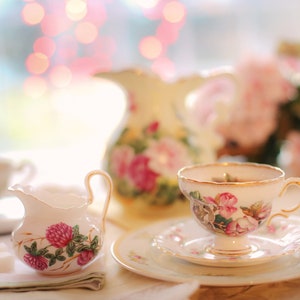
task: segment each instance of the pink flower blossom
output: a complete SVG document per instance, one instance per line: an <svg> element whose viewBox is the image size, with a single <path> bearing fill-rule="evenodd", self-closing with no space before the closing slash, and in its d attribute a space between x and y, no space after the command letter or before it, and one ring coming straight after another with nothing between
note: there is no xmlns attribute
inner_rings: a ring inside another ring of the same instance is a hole
<svg viewBox="0 0 300 300"><path fill-rule="evenodd" d="M158 174L153 171L149 168L149 157L141 154L135 157L131 162L128 169L128 174L130 179L137 188L143 191L147 191L149 192L155 189L156 185L156 179L158 175Z"/></svg>
<svg viewBox="0 0 300 300"><path fill-rule="evenodd" d="M29 265L31 267L37 270L42 271L48 268L48 261L45 257L41 256L35 256L31 254L27 253L26 253L23 258L25 263Z"/></svg>
<svg viewBox="0 0 300 300"><path fill-rule="evenodd" d="M61 248L66 246L72 240L73 236L73 232L72 227L62 222L55 224L48 227L46 231L46 238L50 243L53 246L57 248Z"/></svg>
<svg viewBox="0 0 300 300"><path fill-rule="evenodd" d="M258 221L253 218L248 216L244 216L244 217L236 219L228 224L225 230L225 233L230 236L239 236L254 231L258 226Z"/></svg>
<svg viewBox="0 0 300 300"><path fill-rule="evenodd" d="M146 133L148 134L152 134L156 132L157 132L158 129L160 124L158 121L155 121L150 124L149 125L146 129Z"/></svg>
<svg viewBox="0 0 300 300"><path fill-rule="evenodd" d="M233 194L226 192L218 195L218 200L217 200L219 204L219 209L220 215L227 219L231 217L231 215L238 209L234 206L238 201L238 200Z"/></svg>
<svg viewBox="0 0 300 300"><path fill-rule="evenodd" d="M257 210L253 216L257 221L262 221L266 219L270 214L272 209L272 207L271 203L268 203L264 205L260 208L262 209Z"/></svg>
<svg viewBox="0 0 300 300"><path fill-rule="evenodd" d="M214 198L210 196L205 196L203 197L205 201L206 202L212 204L218 205L218 204Z"/></svg>
<svg viewBox="0 0 300 300"><path fill-rule="evenodd" d="M225 116L219 116L219 109L227 111L231 105L232 99L235 93L235 86L234 82L229 81L228 78L216 78L207 82L194 92L194 99L190 102L191 108L191 114L195 117L198 124L202 127L207 125L211 125L224 119Z"/></svg>
<svg viewBox="0 0 300 300"><path fill-rule="evenodd" d="M240 83L240 99L232 108L230 113L228 122L219 124L217 131L228 141L236 143L239 147L252 148L263 144L276 128L277 124L277 115L279 108L279 104L289 101L296 93L294 86L284 78L280 69L280 63L275 58L257 57L251 57L239 62L236 67L236 75Z"/></svg>
<svg viewBox="0 0 300 300"><path fill-rule="evenodd" d="M164 176L174 178L180 168L191 163L188 152L187 148L180 142L176 140L169 137L165 137L159 140L152 140L148 148L144 153L150 158L149 166L153 171Z"/></svg>
<svg viewBox="0 0 300 300"><path fill-rule="evenodd" d="M237 211L237 209L235 205L238 201L238 199L233 194L226 192L219 194L214 198L209 196L204 197L204 200L208 203L215 204L218 208L220 215L227 219L230 218L233 213Z"/></svg>
<svg viewBox="0 0 300 300"><path fill-rule="evenodd" d="M135 95L133 92L129 92L128 95L128 97L129 105L128 105L130 113L131 112L136 112L136 111L138 108L138 106L136 102Z"/></svg>
<svg viewBox="0 0 300 300"><path fill-rule="evenodd" d="M125 177L127 174L129 166L134 156L134 151L131 146L124 145L123 146L115 147L112 152L111 157L111 171L117 176L121 178Z"/></svg>
<svg viewBox="0 0 300 300"><path fill-rule="evenodd" d="M89 250L84 250L86 251L82 251L78 257L77 261L78 265L82 265L81 266L85 265L93 259L94 255L93 251Z"/></svg>
<svg viewBox="0 0 300 300"><path fill-rule="evenodd" d="M272 233L271 234L276 232L276 227L272 224L271 224L267 226L267 229L268 233Z"/></svg>

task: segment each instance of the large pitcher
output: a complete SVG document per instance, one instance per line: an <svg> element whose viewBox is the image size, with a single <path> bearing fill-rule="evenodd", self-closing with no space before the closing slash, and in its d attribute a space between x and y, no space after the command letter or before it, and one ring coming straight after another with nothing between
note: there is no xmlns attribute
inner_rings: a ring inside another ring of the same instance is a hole
<svg viewBox="0 0 300 300"><path fill-rule="evenodd" d="M105 228L105 219L112 190L112 182L110 176L105 172L99 170L95 170L87 174L85 178L85 183L88 193L88 197L83 193L73 187L67 187L51 184L36 187L30 186L15 185L9 188L10 193L19 198L25 209L25 215L23 221L18 228L13 231L12 236L13 245L18 258L28 266L41 273L49 275L58 275L65 274L77 271L94 261L102 247L103 243ZM94 196L90 184L90 178L95 175L103 176L107 184L107 195L104 201L100 220L93 220L87 213L87 208L93 201Z"/></svg>
<svg viewBox="0 0 300 300"><path fill-rule="evenodd" d="M213 79L227 78L236 86L235 79L231 71L223 69L209 73L183 78L175 82L167 82L154 74L132 69L118 72L95 73L96 77L113 81L123 89L127 96L127 113L122 124L108 146L104 160L104 166L113 179L115 197L131 207L142 208L157 206L169 206L178 201L184 201L178 186L176 176L178 169L191 163L215 161L216 156L216 150L220 145L219 137L211 126L199 127L188 108L187 103L187 96L195 90L199 89L202 85Z"/></svg>

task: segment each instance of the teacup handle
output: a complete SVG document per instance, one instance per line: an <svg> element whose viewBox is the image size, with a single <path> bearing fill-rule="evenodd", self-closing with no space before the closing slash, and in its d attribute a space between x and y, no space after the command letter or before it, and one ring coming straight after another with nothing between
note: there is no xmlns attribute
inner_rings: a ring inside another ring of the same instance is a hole
<svg viewBox="0 0 300 300"><path fill-rule="evenodd" d="M300 203L295 206L295 207L288 209L280 209L280 211L271 215L268 220L267 225L269 225L271 221L274 217L281 216L287 218L289 217L289 214L294 212L300 208ZM298 177L291 177L287 179L286 178L285 183L280 192L279 197L280 197L285 193L289 186L294 185L300 185L300 178Z"/></svg>
<svg viewBox="0 0 300 300"><path fill-rule="evenodd" d="M92 190L90 182L91 178L96 175L102 176L105 180L108 188L108 192L107 192L103 207L101 220L100 227L101 230L104 234L105 230L105 219L107 212L112 193L113 185L112 180L108 173L104 171L100 170L93 170L88 173L85 178L85 185L88 192L88 203L90 204L93 202L94 198L93 190Z"/></svg>
<svg viewBox="0 0 300 300"><path fill-rule="evenodd" d="M25 184L29 182L34 176L36 172L35 166L30 161L26 160L22 161L15 167L15 169L18 172L25 172L23 180L22 179L21 184ZM27 174L26 172L27 170Z"/></svg>

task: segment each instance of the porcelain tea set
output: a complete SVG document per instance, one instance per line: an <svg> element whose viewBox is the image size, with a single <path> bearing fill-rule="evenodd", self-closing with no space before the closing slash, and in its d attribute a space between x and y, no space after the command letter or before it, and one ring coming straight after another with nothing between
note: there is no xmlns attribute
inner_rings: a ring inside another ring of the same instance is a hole
<svg viewBox="0 0 300 300"><path fill-rule="evenodd" d="M12 233L13 246L17 257L26 264L38 272L47 275L57 275L68 274L79 270L87 266L94 261L102 247L105 233L105 219L112 193L113 185L110 175L103 170L96 170L88 173L85 178L85 185L87 194L75 189L57 185L34 186L17 184L9 187L10 193L20 199L25 209L25 214L22 222ZM276 198L280 197L290 185L300 185L300 178L291 178L285 179L285 173L281 169L268 165L252 163L220 163L216 163L185 166L178 171L178 185L183 194L190 201L191 217L198 225L194 228L194 235L197 236L197 226L199 226L199 237L202 237L200 228L204 228L213 238L205 247L204 252L214 257L217 262L219 258L227 258L231 260L249 255L258 251L257 244L253 244L249 236L265 223L278 215L286 217L299 208L300 204L288 209L282 209L277 212L272 211L272 205ZM103 205L100 221L91 218L87 212L87 208L93 201L94 197L90 182L91 178L96 175L105 178L107 192ZM163 249L161 242L157 241L157 249ZM201 263L206 264L204 259Z"/></svg>
<svg viewBox="0 0 300 300"><path fill-rule="evenodd" d="M102 249L105 231L105 219L113 191L116 198L130 205L143 202L146 206L139 206L139 209L148 209L152 206L167 206L185 197L189 202L191 219L197 224L200 235L203 228L213 237L202 252L206 255L213 257L241 257L257 251L258 246L253 244L249 236L270 220L278 215L286 217L300 206L280 210L276 212L272 211L272 204L291 185L300 185L300 178L285 178L285 173L281 169L268 165L252 163L215 163L215 157L211 157L216 140L212 135L212 128L204 128L209 136L204 147L203 135L200 136L194 121L188 117L188 112L182 100L189 92L212 78L224 77L224 72L190 78L167 84L155 76L131 70L125 72L96 74L100 77L118 81L126 87L130 96L130 109L131 115L120 134L107 148L105 171L97 170L89 172L85 177L85 192L58 185L31 186L21 183L9 187L10 194L20 199L25 209L25 214L21 223L12 233L13 246L17 257L23 262L38 272L47 275L62 275L78 271L92 263ZM86 210L93 201L94 196L90 181L93 176L103 177L106 183L106 196L103 202L100 220L92 219ZM4 168L4 164L0 167L1 185L7 185L11 167ZM205 156L198 155L206 147ZM157 240L157 249L164 249ZM166 213L165 218L172 216ZM196 236L198 229L194 227ZM201 156L201 162L196 161Z"/></svg>

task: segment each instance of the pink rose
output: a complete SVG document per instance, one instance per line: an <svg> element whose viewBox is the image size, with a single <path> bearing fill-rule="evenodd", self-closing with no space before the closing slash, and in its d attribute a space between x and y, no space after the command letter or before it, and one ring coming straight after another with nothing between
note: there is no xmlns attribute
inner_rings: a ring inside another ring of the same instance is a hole
<svg viewBox="0 0 300 300"><path fill-rule="evenodd" d="M219 124L217 130L223 136L227 142L232 142L240 147L249 148L262 145L277 127L277 116L280 104L288 101L296 94L296 89L282 74L279 62L275 58L269 57L263 57L253 56L245 59L237 64L236 69L236 75L240 83L240 99L233 106L229 116L229 120L225 123Z"/></svg>
<svg viewBox="0 0 300 300"><path fill-rule="evenodd" d="M146 156L145 156L141 154L139 155L138 155L132 160L130 166L129 164L128 174L134 185L139 189L143 191L147 191L149 192L155 189L156 185L156 179L158 175L158 174L153 171L149 168L149 161L150 159Z"/></svg>
<svg viewBox="0 0 300 300"><path fill-rule="evenodd" d="M203 199L204 199L206 203L213 204L217 205L218 204L213 197L209 196L204 196Z"/></svg>
<svg viewBox="0 0 300 300"><path fill-rule="evenodd" d="M78 265L82 265L81 266L85 265L90 261L93 259L94 255L93 251L89 250L84 250L86 251L82 251L78 257L77 261Z"/></svg>
<svg viewBox="0 0 300 300"><path fill-rule="evenodd" d="M265 205L259 210L255 213L254 217L256 220L261 221L267 218L270 214L272 208L271 204L267 204Z"/></svg>
<svg viewBox="0 0 300 300"><path fill-rule="evenodd" d="M111 169L113 173L117 176L121 178L125 177L127 174L130 163L134 156L134 151L131 146L124 145L120 146L113 149L111 157Z"/></svg>
<svg viewBox="0 0 300 300"><path fill-rule="evenodd" d="M160 125L158 121L155 121L150 124L149 125L146 129L146 133L149 134L153 134L158 131L159 125Z"/></svg>
<svg viewBox="0 0 300 300"><path fill-rule="evenodd" d="M244 217L236 219L228 224L225 230L225 233L230 236L239 236L254 231L258 226L258 221L253 218L248 216L244 216Z"/></svg>
<svg viewBox="0 0 300 300"><path fill-rule="evenodd" d="M237 211L237 209L235 206L235 205L238 201L238 199L232 194L227 192L219 194L216 198L216 202L218 203L218 205L220 215L227 219L230 218L233 213Z"/></svg>
<svg viewBox="0 0 300 300"><path fill-rule="evenodd" d="M172 178L176 177L177 171L182 167L191 163L191 160L187 149L181 142L169 137L165 137L159 140L155 140L151 141L149 146L145 153L150 159L149 166L153 171L164 176Z"/></svg>

